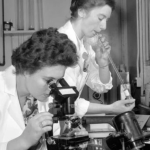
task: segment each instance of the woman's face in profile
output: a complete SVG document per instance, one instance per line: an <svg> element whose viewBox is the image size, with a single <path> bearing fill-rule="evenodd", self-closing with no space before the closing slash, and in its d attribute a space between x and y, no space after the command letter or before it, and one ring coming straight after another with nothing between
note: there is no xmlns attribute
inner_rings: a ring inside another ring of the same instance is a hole
<svg viewBox="0 0 150 150"><path fill-rule="evenodd" d="M52 80L56 81L64 76L64 75L66 68L65 66L58 65L56 66L48 67L48 66L43 68L40 70L39 70L33 74L30 74L26 73L25 76L26 83L25 81L26 90L34 97L40 101L46 101L49 96L50 91L49 84Z"/></svg>
<svg viewBox="0 0 150 150"><path fill-rule="evenodd" d="M84 16L82 23L83 21L83 29L82 29L85 36L90 37L96 36L95 35L100 33L101 31L106 29L107 25L107 21L110 17L112 12L112 8L108 5L103 5L105 6L97 7L93 8L93 9L88 12L89 11L85 11L86 13L85 18Z"/></svg>

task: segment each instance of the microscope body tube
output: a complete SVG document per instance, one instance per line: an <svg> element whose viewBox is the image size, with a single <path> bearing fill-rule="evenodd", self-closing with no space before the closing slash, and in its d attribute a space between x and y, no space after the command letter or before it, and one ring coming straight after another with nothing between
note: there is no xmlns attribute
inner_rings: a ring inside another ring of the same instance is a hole
<svg viewBox="0 0 150 150"><path fill-rule="evenodd" d="M134 112L130 111L126 112L125 112L116 116L117 117L114 117L112 121L117 132L125 133L126 137L127 138L126 143L128 143L128 147L130 147L132 149L138 149L143 147L144 145L145 147L144 140L144 136L142 131L135 116ZM123 124L124 128L122 130L122 126Z"/></svg>

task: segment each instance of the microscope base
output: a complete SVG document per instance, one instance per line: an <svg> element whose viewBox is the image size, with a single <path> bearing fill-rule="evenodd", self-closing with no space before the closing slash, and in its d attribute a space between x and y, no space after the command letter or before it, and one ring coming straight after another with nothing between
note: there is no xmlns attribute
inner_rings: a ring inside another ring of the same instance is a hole
<svg viewBox="0 0 150 150"><path fill-rule="evenodd" d="M53 136L52 139L57 143L55 144L59 147L57 148L62 150L65 149L65 150L70 147L76 147L80 144L81 144L90 140L89 136L77 136L71 137L57 136Z"/></svg>

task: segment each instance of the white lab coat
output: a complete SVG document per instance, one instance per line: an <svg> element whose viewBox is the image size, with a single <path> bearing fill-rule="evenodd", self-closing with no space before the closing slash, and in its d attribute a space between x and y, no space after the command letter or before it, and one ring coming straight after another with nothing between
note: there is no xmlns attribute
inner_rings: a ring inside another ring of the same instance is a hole
<svg viewBox="0 0 150 150"><path fill-rule="evenodd" d="M112 88L112 76L107 84L104 84L100 81L99 76L99 68L95 60L95 53L91 48L87 50L85 48L83 44L83 42L78 39L70 21L68 21L64 26L59 29L59 32L67 34L67 35L71 41L73 41L77 48L77 53L79 57L78 65L75 67L74 68L70 67L67 68L64 77L70 86L76 86L81 95L81 93L83 88L85 84L91 88L93 90L100 93L103 93ZM85 115L88 109L90 101L89 103L89 101L82 98L81 99L79 94L79 98L76 100L75 105L75 110L77 115L81 117ZM85 53L85 51L88 55L88 58L86 63L89 64L88 71L86 72L83 71L84 60L83 57L83 53ZM110 74L111 76L111 73Z"/></svg>
<svg viewBox="0 0 150 150"><path fill-rule="evenodd" d="M16 69L12 66L10 66L6 71L2 72L0 72L0 150L6 150L7 148L7 143L11 140L21 135L23 131L25 128L24 120L19 101L16 90L16 75L14 74L15 70ZM46 145L45 145L42 150L47 150Z"/></svg>

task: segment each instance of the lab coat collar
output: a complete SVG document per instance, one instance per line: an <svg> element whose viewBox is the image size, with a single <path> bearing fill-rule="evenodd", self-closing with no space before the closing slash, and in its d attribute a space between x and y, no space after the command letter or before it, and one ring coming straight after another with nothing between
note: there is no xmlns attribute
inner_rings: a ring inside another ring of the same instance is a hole
<svg viewBox="0 0 150 150"><path fill-rule="evenodd" d="M15 67L13 66L8 67L5 71L4 71L2 76L3 76L5 84L4 88L5 92L9 94L10 95L9 98L10 103L9 104L8 111L9 113L21 129L23 130L25 127L23 116L20 105L16 89L16 80Z"/></svg>
<svg viewBox="0 0 150 150"><path fill-rule="evenodd" d="M3 73L3 76L5 84L4 91L5 89L5 92L11 95L16 96L17 95L16 86L16 76L15 71L16 71L14 66L12 66L8 67Z"/></svg>
<svg viewBox="0 0 150 150"><path fill-rule="evenodd" d="M64 26L59 29L60 32L66 31L64 32L67 34L68 38L72 40L77 47L77 51L79 54L79 50L80 48L78 43L76 34L71 23L71 21L68 21Z"/></svg>

